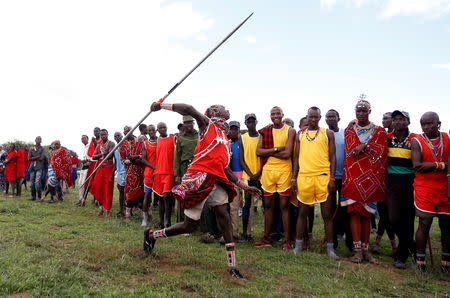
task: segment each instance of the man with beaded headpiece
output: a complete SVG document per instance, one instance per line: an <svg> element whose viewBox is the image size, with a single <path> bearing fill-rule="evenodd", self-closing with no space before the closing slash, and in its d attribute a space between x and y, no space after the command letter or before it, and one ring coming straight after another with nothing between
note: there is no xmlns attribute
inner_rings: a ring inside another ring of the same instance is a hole
<svg viewBox="0 0 450 298"><path fill-rule="evenodd" d="M419 225L416 233L417 263L418 267L421 272L426 272L425 252L426 244L434 216L438 217L441 231L442 259L442 271L448 274L450 271L450 201L448 195L447 177L446 176L448 164L447 163L450 152L450 139L447 133L439 131L441 122L437 113L433 112L428 112L423 114L420 120L423 134L415 136L412 141L411 146L412 161L415 172L414 185L414 202L416 209L416 214L419 218Z"/></svg>
<svg viewBox="0 0 450 298"><path fill-rule="evenodd" d="M341 201L341 206L348 206L348 212L350 215L350 226L353 239L355 254L351 259L352 262L359 263L365 260L376 264L380 263L368 251L368 247L370 235L370 218L376 211L376 201L385 201L386 191L387 139L387 132L382 128L369 121L369 116L371 112L371 104L361 96L355 107L357 122L350 125L345 131L345 152L343 176L343 183Z"/></svg>
<svg viewBox="0 0 450 298"><path fill-rule="evenodd" d="M233 183L244 190L254 194L261 193L257 188L248 186L234 176L229 167L230 157L230 146L227 136L229 113L222 105L214 105L208 108L204 115L189 105L181 104L153 103L151 107L152 111L163 109L175 111L182 115L190 115L196 120L199 130L199 139L194 154L194 158L182 179L180 185L175 186L172 190L173 195L180 203L184 209L185 220L162 230L154 231L147 229L144 233L144 250L151 252L154 247L156 240L186 233L192 232L198 224L203 208L205 204L214 211L223 232L225 242L229 272L232 279L240 283L245 283L246 280L235 267L235 254L230 215L228 211L228 204L236 195Z"/></svg>

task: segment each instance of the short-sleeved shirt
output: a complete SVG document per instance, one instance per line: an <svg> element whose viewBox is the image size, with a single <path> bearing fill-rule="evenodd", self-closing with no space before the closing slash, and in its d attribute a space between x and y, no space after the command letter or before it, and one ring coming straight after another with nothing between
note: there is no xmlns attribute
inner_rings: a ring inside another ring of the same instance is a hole
<svg viewBox="0 0 450 298"><path fill-rule="evenodd" d="M239 148L239 142L237 141L233 142L230 142L230 145L232 154L231 158L230 167L231 171L236 172L241 172L243 169L240 163L239 153L240 155Z"/></svg>
<svg viewBox="0 0 450 298"><path fill-rule="evenodd" d="M46 155L45 150L42 146L38 148L34 147L28 152L28 159L30 159L33 157L40 156L44 156L44 160L35 160L30 162L30 170L41 170L45 168L45 159Z"/></svg>

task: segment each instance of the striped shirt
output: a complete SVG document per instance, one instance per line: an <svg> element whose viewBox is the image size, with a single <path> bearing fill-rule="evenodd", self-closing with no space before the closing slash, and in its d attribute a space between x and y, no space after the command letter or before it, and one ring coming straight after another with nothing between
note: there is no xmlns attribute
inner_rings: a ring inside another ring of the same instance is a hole
<svg viewBox="0 0 450 298"><path fill-rule="evenodd" d="M402 141L396 139L393 133L389 133L387 141L388 149L388 175L394 175L398 174L403 175L410 175L414 173L411 156L411 141L415 134L409 134L407 138Z"/></svg>

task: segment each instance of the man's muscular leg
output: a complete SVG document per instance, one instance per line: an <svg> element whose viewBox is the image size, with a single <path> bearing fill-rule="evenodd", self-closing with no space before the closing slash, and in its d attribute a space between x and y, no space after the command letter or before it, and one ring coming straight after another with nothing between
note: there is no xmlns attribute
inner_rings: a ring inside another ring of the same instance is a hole
<svg viewBox="0 0 450 298"><path fill-rule="evenodd" d="M285 244L286 242L289 246L289 247L284 247L284 249L290 249L290 213L289 212L290 197L286 196L281 196L280 194L280 207L282 214L282 220L285 237Z"/></svg>

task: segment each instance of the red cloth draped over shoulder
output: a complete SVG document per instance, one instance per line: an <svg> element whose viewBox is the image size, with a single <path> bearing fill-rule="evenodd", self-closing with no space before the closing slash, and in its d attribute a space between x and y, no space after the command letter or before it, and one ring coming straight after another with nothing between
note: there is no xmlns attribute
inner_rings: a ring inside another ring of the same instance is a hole
<svg viewBox="0 0 450 298"><path fill-rule="evenodd" d="M20 148L17 152L16 167L16 177L18 178L25 177L25 151L21 149Z"/></svg>
<svg viewBox="0 0 450 298"><path fill-rule="evenodd" d="M274 147L273 132L273 126L272 124L264 127L260 130L259 129L260 136L261 134L262 148L265 149L270 149ZM261 158L262 167L265 164L268 158L269 157L263 157L265 158Z"/></svg>
<svg viewBox="0 0 450 298"><path fill-rule="evenodd" d="M114 169L112 161L105 161L102 165L98 170L95 175L90 192L98 202L99 201L102 206L107 210L111 210L114 188L114 178L110 182L110 177L113 170Z"/></svg>
<svg viewBox="0 0 450 298"><path fill-rule="evenodd" d="M72 173L71 158L67 151L63 148L58 149L60 150L53 150L51 154L50 162L57 178L62 178L65 182L68 187L73 186Z"/></svg>
<svg viewBox="0 0 450 298"><path fill-rule="evenodd" d="M13 160L12 160L5 165L4 173L5 177L5 181L8 182L15 181L16 179L16 164L17 158ZM7 156L5 160L6 161L17 156L17 152L15 150L13 151L7 151Z"/></svg>
<svg viewBox="0 0 450 298"><path fill-rule="evenodd" d="M233 184L229 182L224 171L229 164L230 154L230 145L224 131L219 124L215 124L211 119L209 125L203 137L198 140L194 155L194 160L188 168L186 174L183 176L181 184L176 186L172 190L172 194L180 203L183 208L187 209L197 204L206 199L216 183L222 186L227 193L230 202L232 202L237 193L236 192Z"/></svg>
<svg viewBox="0 0 450 298"><path fill-rule="evenodd" d="M133 200L143 195L144 191L143 185L144 183L144 167L141 165L129 164L131 165L126 165L125 184L125 192L127 200ZM120 155L122 160L126 160L128 155L141 155L143 151L144 147L144 141L139 141L135 139L131 141L127 140L123 142L119 148Z"/></svg>
<svg viewBox="0 0 450 298"><path fill-rule="evenodd" d="M342 190L342 195L348 198L361 203L368 203L385 200L386 193L387 165L387 134L382 127L376 126L374 133L368 142L366 149L355 158L351 154L354 149L361 144L357 134L352 126L345 129L345 151Z"/></svg>

